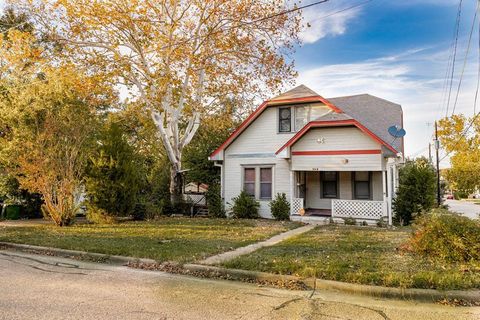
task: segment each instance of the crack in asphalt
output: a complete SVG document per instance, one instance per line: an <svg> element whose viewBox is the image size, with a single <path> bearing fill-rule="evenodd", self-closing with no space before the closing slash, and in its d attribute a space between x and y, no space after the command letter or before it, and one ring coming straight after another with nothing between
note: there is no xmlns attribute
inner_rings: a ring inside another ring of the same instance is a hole
<svg viewBox="0 0 480 320"><path fill-rule="evenodd" d="M8 254L0 251L0 255L28 260L36 262L40 264L53 266L58 267L76 269L84 270L89 271L109 271L111 270L97 269L87 268L83 268L78 265L71 263L61 262L51 263L47 262L37 259L29 257L13 254Z"/></svg>
<svg viewBox="0 0 480 320"><path fill-rule="evenodd" d="M47 265L55 267L63 267L58 263L53 264L32 258L15 255L8 254L4 253L0 253L3 257L1 258L0 259L32 268L38 270L46 272L62 274L81 275L87 275L86 273L80 272L64 272L62 271L45 269L35 265L27 263L24 263L15 259L16 258L18 258L33 261L40 264ZM69 267L64 267L65 268L71 268L76 265L71 264L71 266ZM78 269L83 269L78 266L75 267Z"/></svg>

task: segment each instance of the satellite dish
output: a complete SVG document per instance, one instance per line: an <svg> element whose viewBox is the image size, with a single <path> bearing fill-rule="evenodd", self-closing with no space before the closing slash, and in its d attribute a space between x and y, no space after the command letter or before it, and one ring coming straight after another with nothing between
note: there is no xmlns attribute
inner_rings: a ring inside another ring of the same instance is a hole
<svg viewBox="0 0 480 320"><path fill-rule="evenodd" d="M395 138L400 138L405 136L406 135L406 131L402 128L401 128L397 125L392 125L394 126L390 126L388 129L389 134L393 136Z"/></svg>

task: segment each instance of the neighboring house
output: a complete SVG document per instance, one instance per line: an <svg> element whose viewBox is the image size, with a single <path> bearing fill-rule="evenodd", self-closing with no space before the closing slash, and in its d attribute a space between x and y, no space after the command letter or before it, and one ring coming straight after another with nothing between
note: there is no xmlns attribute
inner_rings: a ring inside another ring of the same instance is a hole
<svg viewBox="0 0 480 320"><path fill-rule="evenodd" d="M397 168L403 161L403 138L396 138L389 134L388 128L394 125L402 127L403 117L400 105L366 94L326 99L305 86L301 85L260 105L209 158L221 167L222 196L227 209L233 198L244 190L260 202L260 216L271 218L269 203L277 193L285 193L290 202L292 220L305 220L304 214L311 220L325 220L352 216L361 220L371 221L384 217L391 221L392 212L391 205L397 182Z"/></svg>

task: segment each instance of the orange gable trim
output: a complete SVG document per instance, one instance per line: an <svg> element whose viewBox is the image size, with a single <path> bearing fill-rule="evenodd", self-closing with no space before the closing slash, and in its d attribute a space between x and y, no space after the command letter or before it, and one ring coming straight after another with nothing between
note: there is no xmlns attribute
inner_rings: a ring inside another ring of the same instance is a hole
<svg viewBox="0 0 480 320"><path fill-rule="evenodd" d="M336 113L343 113L343 111L333 104L326 99L320 96L309 96L311 97L295 98L291 99L275 100L266 100L240 124L234 132L226 139L224 143L213 152L209 157L213 157L216 155L222 150L232 143L256 118L269 106L285 105L297 103L317 102L321 102L332 109Z"/></svg>

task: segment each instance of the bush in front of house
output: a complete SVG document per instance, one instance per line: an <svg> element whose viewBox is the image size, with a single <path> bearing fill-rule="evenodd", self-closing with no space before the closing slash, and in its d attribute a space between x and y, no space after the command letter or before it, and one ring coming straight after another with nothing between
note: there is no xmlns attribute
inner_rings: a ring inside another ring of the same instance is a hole
<svg viewBox="0 0 480 320"><path fill-rule="evenodd" d="M225 211L222 200L221 193L221 188L220 184L216 183L209 184L209 186L207 191L205 195L207 203L208 211L209 216L217 218L225 218L226 216Z"/></svg>
<svg viewBox="0 0 480 320"><path fill-rule="evenodd" d="M287 201L285 193L277 193L277 194L274 200L272 200L269 204L271 211L272 216L277 220L289 220L290 216L290 203Z"/></svg>
<svg viewBox="0 0 480 320"><path fill-rule="evenodd" d="M242 191L238 196L232 199L233 203L232 208L233 217L241 219L255 219L260 217L258 211L261 204L253 198L244 191Z"/></svg>
<svg viewBox="0 0 480 320"><path fill-rule="evenodd" d="M429 211L433 206L435 202L436 182L436 178L435 171L433 167L426 158L422 157L413 161L409 160L399 172L399 187L395 198L393 204L395 222L401 225L409 225L413 219L425 211Z"/></svg>
<svg viewBox="0 0 480 320"><path fill-rule="evenodd" d="M345 226L346 225L356 225L357 223L356 219L352 217L346 217L348 218L343 218Z"/></svg>
<svg viewBox="0 0 480 320"><path fill-rule="evenodd" d="M423 215L415 221L413 234L406 244L407 249L419 254L444 261L451 262L480 262L480 221L467 218L443 209L434 209L431 213Z"/></svg>

